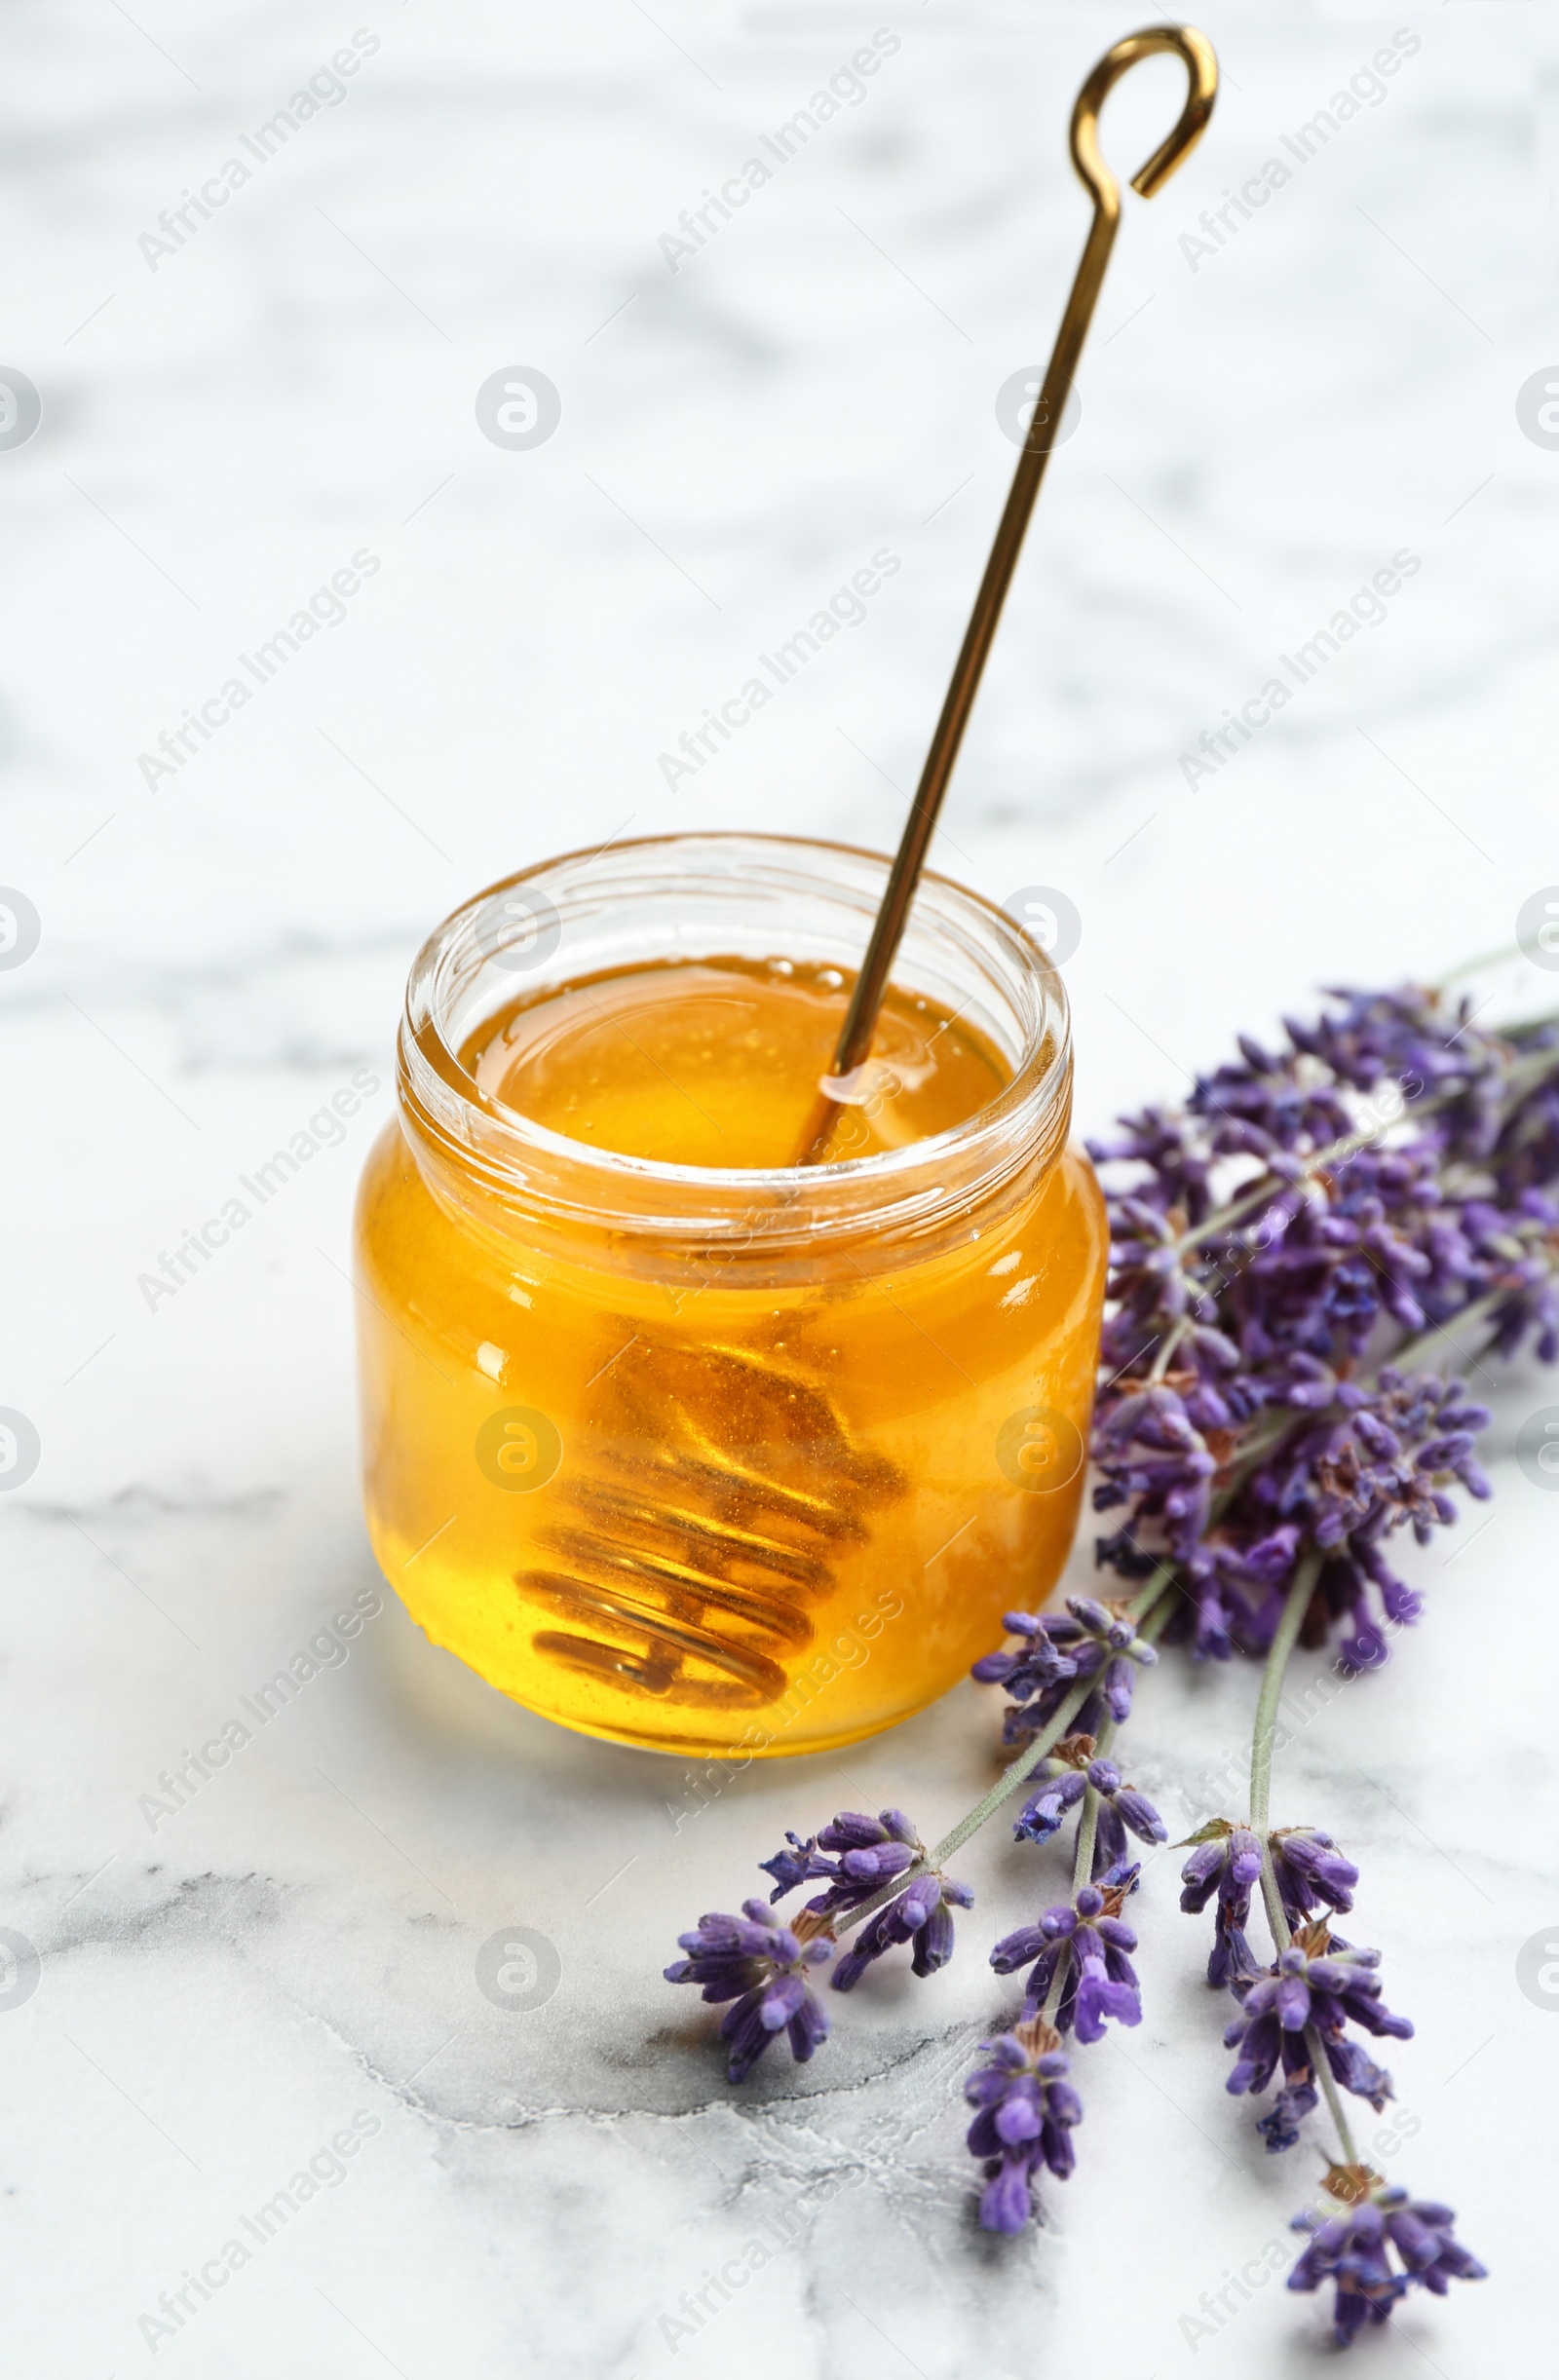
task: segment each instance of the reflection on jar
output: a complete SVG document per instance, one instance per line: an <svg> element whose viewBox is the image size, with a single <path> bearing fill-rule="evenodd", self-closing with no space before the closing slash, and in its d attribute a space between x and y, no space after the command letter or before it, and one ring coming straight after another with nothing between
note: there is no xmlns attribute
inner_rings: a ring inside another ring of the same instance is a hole
<svg viewBox="0 0 1559 2380"><path fill-rule="evenodd" d="M361 1353L368 1526L384 1572L427 1633L523 1704L573 1728L682 1754L796 1754L849 1742L892 1724L944 1692L999 1631L1003 1609L1044 1602L1065 1560L1079 1511L1106 1255L1102 1204L1086 1159L1066 1148L1071 1061L1064 998L1054 969L997 910L936 878L918 894L882 1034L849 1089L829 1163L798 1171L788 1160L827 1057L886 870L871 854L753 837L688 836L551 863L472 902L435 934L413 969L400 1050L401 1113L371 1154L359 1203ZM492 963L494 924L517 888L551 903L562 929L526 983Z"/></svg>

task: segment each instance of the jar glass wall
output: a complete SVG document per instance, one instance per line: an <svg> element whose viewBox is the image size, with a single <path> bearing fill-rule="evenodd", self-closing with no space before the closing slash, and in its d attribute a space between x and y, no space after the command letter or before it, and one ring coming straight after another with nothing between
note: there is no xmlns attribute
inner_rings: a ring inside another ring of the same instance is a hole
<svg viewBox="0 0 1559 2380"><path fill-rule="evenodd" d="M413 966L399 1044L399 1112L369 1156L357 1211L360 1351L367 1524L384 1573L428 1635L527 1707L579 1730L678 1754L780 1756L844 1744L887 1727L938 1697L998 1636L1004 1609L1042 1605L1063 1566L1079 1513L1107 1253L1102 1202L1086 1158L1067 1147L1072 1063L1065 998L1057 972L1000 910L942 879L928 876L917 895L894 979L964 1022L1001 1059L1007 1087L963 1125L884 1152L799 1169L745 1170L655 1163L566 1138L484 1094L462 1055L516 996L620 969L719 956L853 969L887 877L882 858L838 847L738 835L686 835L558 859L489 888L444 922Z"/></svg>

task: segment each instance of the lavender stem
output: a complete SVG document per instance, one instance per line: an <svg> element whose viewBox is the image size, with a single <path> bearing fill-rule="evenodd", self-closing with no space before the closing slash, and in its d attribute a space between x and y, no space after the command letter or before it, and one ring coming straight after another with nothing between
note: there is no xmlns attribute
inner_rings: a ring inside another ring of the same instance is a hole
<svg viewBox="0 0 1559 2380"><path fill-rule="evenodd" d="M1094 1689L1096 1681L1091 1676L1076 1683L1031 1747L1007 1768L986 1796L939 1842L928 1860L930 1866L939 1866L974 1834L1009 1796L1017 1791L1051 1749L1066 1734L1074 1718Z"/></svg>
<svg viewBox="0 0 1559 2380"><path fill-rule="evenodd" d="M1089 1882L1100 1800L1098 1791L1090 1784L1086 1790L1077 1831L1073 1885L1074 1895ZM1057 1960L1042 2012L1046 2021L1053 2023L1063 1996L1073 1958L1072 1945L1066 1943ZM1114 1739L1117 1724L1112 1718L1101 1727L1095 1746L1096 1756L1102 1757Z"/></svg>
<svg viewBox="0 0 1559 2380"><path fill-rule="evenodd" d="M1173 1254L1184 1254L1242 1219L1292 1185L1285 1177L1265 1173L1194 1229L1184 1232L1172 1244ZM1339 1166L1379 1141L1397 1118L1391 1118L1331 1144L1306 1160L1299 1179L1309 1181L1324 1170ZM1552 1051L1533 1052L1510 1067L1504 1078L1504 1088L1519 1098L1549 1074L1559 1070L1559 1060ZM1462 1089L1453 1089L1425 1101L1414 1110L1416 1118L1424 1118L1465 1095Z"/></svg>
<svg viewBox="0 0 1559 2380"><path fill-rule="evenodd" d="M1301 1565L1289 1591L1263 1675L1253 1730L1249 1823L1261 1845L1263 1901L1278 1959L1293 1940L1275 1877L1270 1839L1270 1796L1276 1717L1287 1666L1320 1571L1321 1556L1315 1552ZM1317 2028L1312 2024L1305 2029L1312 2069L1320 2085L1338 2134L1342 2163L1357 2164L1357 2153Z"/></svg>
<svg viewBox="0 0 1559 2380"><path fill-rule="evenodd" d="M1030 1777L1064 1734L1097 1684L1096 1675L1078 1681L1031 1746L1008 1766L989 1793L921 1860L878 1889L873 1895L834 1920L835 1937L842 1937L901 1893L914 1878L942 1867ZM1170 1592L1174 1564L1165 1564L1148 1582L1130 1608L1138 1634L1151 1642L1156 1641L1171 1615ZM1114 1721L1109 1721L1098 1738L1101 1747L1113 1739ZM1087 1857L1091 1860L1094 1823L1088 1823Z"/></svg>
<svg viewBox="0 0 1559 2380"><path fill-rule="evenodd" d="M1324 2049L1317 2028L1312 2024L1306 2028L1306 2043L1311 2055L1312 2068L1320 2084L1338 2134L1343 2163L1357 2165L1360 2160L1340 2096L1325 2058Z"/></svg>
<svg viewBox="0 0 1559 2380"><path fill-rule="evenodd" d="M1086 1791L1077 1833L1074 1878L1074 1892L1080 1890L1090 1881L1092 1860L1097 1829L1097 1819L1101 1796L1091 1783ZM1095 1753L1102 1754L1106 1747L1106 1735L1102 1732Z"/></svg>
<svg viewBox="0 0 1559 2380"><path fill-rule="evenodd" d="M1249 1821L1252 1832L1264 1841L1269 1826L1270 1788L1276 1716L1288 1661L1312 1597L1321 1565L1321 1555L1312 1552L1301 1565L1288 1591L1283 1610L1270 1648L1256 1708L1252 1744ZM1275 1897L1275 1883L1270 1900Z"/></svg>
<svg viewBox="0 0 1559 2380"><path fill-rule="evenodd" d="M1069 1942L1060 1945L1060 1950L1043 2007L1040 2013L1046 2021L1054 2025L1072 1964L1072 1946Z"/></svg>

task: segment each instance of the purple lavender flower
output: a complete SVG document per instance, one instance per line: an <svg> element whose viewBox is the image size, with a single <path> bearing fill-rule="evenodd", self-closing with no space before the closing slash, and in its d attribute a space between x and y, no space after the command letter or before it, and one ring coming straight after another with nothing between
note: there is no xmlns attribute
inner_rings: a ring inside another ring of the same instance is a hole
<svg viewBox="0 0 1559 2380"><path fill-rule="evenodd" d="M1022 1641L1017 1650L998 1650L975 1661L970 1672L977 1681L1005 1684L1015 1698L1004 1717L1004 1743L1016 1748L1032 1740L1054 1715L1077 1679L1097 1681L1077 1715L1077 1731L1096 1735L1108 1717L1121 1724L1130 1714L1134 1670L1153 1666L1159 1656L1154 1645L1140 1638L1122 1606L1107 1606L1091 1598L1070 1597L1065 1613L1039 1616L1012 1610L1004 1615L1004 1628Z"/></svg>
<svg viewBox="0 0 1559 2380"><path fill-rule="evenodd" d="M1094 1451L1105 1479L1094 1497L1096 1509L1130 1502L1133 1512L1131 1529L1139 1540L1151 1531L1159 1550L1151 1552L1139 1541L1129 1551L1122 1540L1112 1541L1116 1566L1127 1575L1144 1577L1156 1568L1162 1552L1188 1560L1210 1525L1211 1486L1219 1467L1218 1455L1203 1430L1226 1431L1236 1417L1233 1408L1198 1377L1195 1390L1183 1377L1178 1386L1157 1385L1120 1396L1104 1409L1096 1428ZM1230 1357L1238 1362L1237 1348L1224 1340Z"/></svg>
<svg viewBox="0 0 1559 2380"><path fill-rule="evenodd" d="M1240 2052L1226 2085L1232 2095L1265 2091L1281 2059L1288 2087L1312 2081L1307 2030L1314 2027L1335 2080L1380 2111L1392 2095L1389 2076L1373 2062L1358 2044L1344 2037L1343 2025L1351 2020L1376 2036L1412 2037L1413 2025L1380 2005L1379 1951L1350 1947L1317 1920L1300 1929L1289 1948L1256 1977L1236 1979L1232 1986L1241 2011L1225 2032L1225 2045ZM1285 2120L1268 2134L1269 2148L1289 2145L1279 2134L1293 2130Z"/></svg>
<svg viewBox="0 0 1559 2380"><path fill-rule="evenodd" d="M1079 1733L1059 1741L1052 1754L1034 1773L1039 1783L1014 1827L1014 1837L1044 1843L1059 1830L1067 1813L1081 1801L1090 1784L1099 1795L1092 1869L1094 1878L1125 1858L1127 1831L1149 1843L1165 1841L1167 1830L1150 1802L1135 1788L1123 1782L1119 1767L1108 1758L1094 1758L1095 1738Z"/></svg>
<svg viewBox="0 0 1559 2380"><path fill-rule="evenodd" d="M902 1811L889 1808L875 1820L859 1812L842 1812L814 1837L804 1839L788 1832L789 1848L759 1865L778 1880L770 1899L774 1903L804 1881L827 1878L828 1890L806 1904L807 1910L828 1926L872 1897L881 1886L926 1860L926 1850L912 1823ZM850 1991L870 1964L892 1947L909 1941L914 1946L912 1973L924 1979L947 1963L954 1949L953 1908L971 1908L974 1896L968 1886L932 1869L912 1877L905 1890L868 1919L854 1946L840 1957L830 1981L835 1990Z"/></svg>
<svg viewBox="0 0 1559 2380"><path fill-rule="evenodd" d="M1256 2128L1270 2153L1279 2153L1297 2144L1303 2119L1313 2112L1319 2101L1307 2059L1296 2058L1293 2071L1286 2074L1284 2085L1266 2113L1257 2120ZM1289 2053L1291 2037L1284 2036L1285 2062Z"/></svg>
<svg viewBox="0 0 1559 2380"><path fill-rule="evenodd" d="M1310 1618L1312 1642L1339 1619L1350 1625L1341 1649L1354 1671L1377 1667L1389 1647L1369 1603L1374 1588L1387 1621L1409 1624L1420 1615L1423 1601L1391 1571L1382 1552L1383 1540L1407 1526L1421 1545L1457 1516L1443 1484L1456 1479L1479 1499L1492 1492L1472 1454L1473 1433L1487 1423L1487 1410L1466 1403L1462 1382L1424 1375L1412 1379L1386 1366L1373 1391L1339 1382L1333 1413L1294 1431L1252 1476L1245 1495L1256 1536L1232 1551L1225 1571L1257 1591L1252 1619L1258 1633L1269 1638L1296 1568L1309 1547L1324 1556Z"/></svg>
<svg viewBox="0 0 1559 2380"><path fill-rule="evenodd" d="M1137 1977L1126 1954L1137 1947L1136 1932L1119 1916L1126 1895L1135 1888L1137 1870L1133 1866L1108 1882L1082 1887L1072 1902L1047 1908L1035 1925L1021 1928L999 1943L990 1954L992 1967L1001 1975L1031 1967L1025 1989L1026 2014L1032 2015L1046 2004L1057 1973L1064 1974L1054 2021L1062 2032L1075 2029L1079 2042L1086 2044L1102 2039L1107 2018L1131 2027L1142 2021Z"/></svg>
<svg viewBox="0 0 1559 2380"><path fill-rule="evenodd" d="M1088 1780L1103 1797L1098 1821L1102 1832L1110 1821L1114 1849L1108 1853L1106 1864L1112 1865L1126 1854L1126 1831L1148 1843L1161 1843L1167 1839L1167 1828L1154 1807L1136 1788L1123 1781L1118 1765L1102 1757L1089 1763Z"/></svg>
<svg viewBox="0 0 1559 2380"><path fill-rule="evenodd" d="M787 2030L793 2057L804 2063L829 2033L828 2017L808 1986L808 1970L827 1960L834 1945L819 1937L818 1925L800 1922L794 1931L778 1925L761 1900L743 1902L743 1917L715 1912L701 1917L698 1929L677 1938L687 1956L664 1970L667 1982L699 1983L705 2003L733 2002L720 2025L720 2035L730 2042L729 2080L741 2083L780 2030Z"/></svg>
<svg viewBox="0 0 1559 2380"><path fill-rule="evenodd" d="M1219 1895L1214 1943L1208 1965L1209 1983L1238 1986L1254 1981L1259 1972L1242 1929L1248 1917L1250 1891L1260 1873L1260 1848L1252 1832L1217 1819L1191 1840L1197 1846L1183 1872L1182 1908L1199 1911L1216 1887ZM1269 1835L1279 1891L1290 1924L1301 1923L1318 1899L1339 1910L1350 1909L1358 1872L1324 1832L1312 1829L1282 1829ZM1281 2152L1297 2143L1301 2122L1318 2105L1307 2035L1283 2030L1280 2049L1284 2085L1256 2127L1270 2152ZM1354 2043L1333 2045L1353 2077L1350 2087L1372 2099L1389 2091L1389 2082Z"/></svg>
<svg viewBox="0 0 1559 2380"><path fill-rule="evenodd" d="M1352 1889L1359 1882L1359 1870L1338 1850L1332 1836L1310 1827L1274 1830L1269 1838L1281 1904L1291 1925L1300 1924L1322 1902L1335 1911L1345 1913L1352 1908Z"/></svg>
<svg viewBox="0 0 1559 2380"><path fill-rule="evenodd" d="M1058 1682L1070 1681L1076 1674L1075 1667L1052 1638L1048 1619L1015 1610L1004 1613L1004 1630L1021 1640L1019 1646L1013 1650L1001 1649L981 1657L972 1666L970 1675L978 1681L1004 1684L1019 1702L1026 1702Z"/></svg>
<svg viewBox="0 0 1559 2380"><path fill-rule="evenodd" d="M923 1979L945 1965L954 1952L953 1908L971 1908L974 1899L970 1888L933 1870L913 1879L907 1888L866 1922L853 1948L841 1957L831 1980L834 1988L843 1992L852 1988L869 1965L889 1948L905 1942L913 1943L912 1972Z"/></svg>
<svg viewBox="0 0 1559 2380"><path fill-rule="evenodd" d="M1502 1353L1534 1337L1545 1360L1559 1353L1559 1026L1550 1023L1500 1036L1478 1026L1469 1003L1412 989L1342 993L1314 1025L1289 1021L1284 1046L1240 1039L1240 1060L1200 1078L1183 1111L1147 1110L1094 1154L1106 1165L1127 1164L1131 1179L1108 1192L1112 1230L1110 1296L1095 1426L1096 1506L1121 1520L1097 1544L1098 1560L1135 1581L1170 1567L1178 1592L1166 1634L1201 1659L1265 1653L1291 1579L1317 1554L1322 1562L1301 1641L1318 1645L1334 1629L1354 1671L1381 1665L1392 1629L1419 1616L1420 1599L1389 1568L1386 1540L1406 1527L1422 1541L1456 1517L1448 1488L1488 1492L1471 1447L1487 1417L1453 1380L1354 1377L1385 1329L1411 1336L1478 1305Z"/></svg>
<svg viewBox="0 0 1559 2380"><path fill-rule="evenodd" d="M1330 2206L1295 2216L1292 2227L1312 2235L1287 2282L1290 2289L1308 2292L1334 2282L1334 2335L1338 2346L1348 2346L1366 2323L1381 2324L1415 2283L1443 2297L1452 2278L1485 2279L1487 2269L1453 2237L1454 2213L1443 2205L1411 2200L1403 2187L1385 2187L1380 2176L1363 2165L1332 2166L1326 2182ZM1392 2269L1389 2251L1394 2249L1402 2269Z"/></svg>
<svg viewBox="0 0 1559 2380"><path fill-rule="evenodd" d="M1418 1618L1422 1601L1389 1569L1383 1541L1406 1526L1421 1543L1457 1517L1445 1484L1458 1482L1478 1499L1491 1492L1472 1452L1474 1435L1489 1419L1485 1408L1467 1403L1462 1382L1426 1376L1412 1379L1387 1366L1369 1390L1328 1374L1265 1381L1268 1406L1287 1408L1293 1418L1214 1523L1208 1487L1215 1478L1214 1445L1230 1453L1238 1440L1220 1432L1208 1443L1183 1420L1187 1443L1170 1463L1141 1461L1116 1415L1100 1421L1095 1443L1105 1483L1094 1493L1097 1506L1129 1501L1132 1518L1116 1537L1100 1540L1100 1558L1138 1577L1168 1558L1179 1566L1196 1618L1180 1623L1198 1657L1225 1657L1234 1642L1254 1652L1266 1649L1296 1569L1312 1550L1324 1558L1305 1641L1319 1642L1337 1619L1351 1623L1343 1650L1355 1670L1375 1666L1387 1656L1387 1641L1370 1607L1373 1589L1387 1621L1400 1625Z"/></svg>
<svg viewBox="0 0 1559 2380"><path fill-rule="evenodd" d="M1181 1909L1198 1914L1216 1889L1218 1897L1213 1946L1208 1958L1208 1983L1221 1988L1242 1976L1254 1976L1258 1969L1243 1930L1249 1918L1251 1890L1261 1874L1262 1858L1259 1840L1249 1829L1220 1818L1211 1821L1187 1840L1193 1855L1182 1870Z"/></svg>
<svg viewBox="0 0 1559 2380"><path fill-rule="evenodd" d="M980 2201L979 2219L984 2228L1013 2235L1024 2228L1034 2210L1032 2183L1043 2166L1064 2180L1076 2162L1070 2130L1082 2120L1083 2108L1068 2079L1069 2060L1061 2051L1059 2033L1042 2017L1029 2017L1005 2035L981 2044L993 2062L971 2074L965 2085L965 2097L978 2110L967 2135L970 2152L985 2161L986 2185Z"/></svg>
<svg viewBox="0 0 1559 2380"><path fill-rule="evenodd" d="M1087 1788L1087 1765L1094 1752L1094 1737L1072 1735L1058 1742L1051 1755L1031 1772L1037 1786L1014 1825L1014 1838L1044 1843L1059 1832L1069 1813L1081 1805Z"/></svg>
<svg viewBox="0 0 1559 2380"><path fill-rule="evenodd" d="M841 1812L815 1836L804 1839L787 1831L788 1851L783 1850L758 1865L777 1879L770 1898L774 1904L804 1881L828 1879L829 1890L807 1905L828 1919L860 1904L883 1884L911 1867L923 1849L913 1824L901 1811L890 1808L875 1819L858 1812Z"/></svg>

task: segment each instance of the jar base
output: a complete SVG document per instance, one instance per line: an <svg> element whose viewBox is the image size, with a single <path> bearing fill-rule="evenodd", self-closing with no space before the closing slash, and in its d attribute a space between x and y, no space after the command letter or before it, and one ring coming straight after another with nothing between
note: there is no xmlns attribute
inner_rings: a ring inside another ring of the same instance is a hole
<svg viewBox="0 0 1559 2380"><path fill-rule="evenodd" d="M428 1645L459 1662L462 1669L507 1702L569 1733L678 1760L695 1760L743 1768L753 1759L801 1758L844 1749L892 1730L940 1700L968 1672L962 1664L916 1700L794 1741L789 1721L781 1718L773 1733L759 1719L743 1723L733 1714L733 1733L717 1735L689 1729L685 1735L666 1732L666 1705L657 1703L654 1732L570 1711L565 1714L491 1677L454 1643L440 1636L395 1586L385 1564L378 1564L382 1577Z"/></svg>

